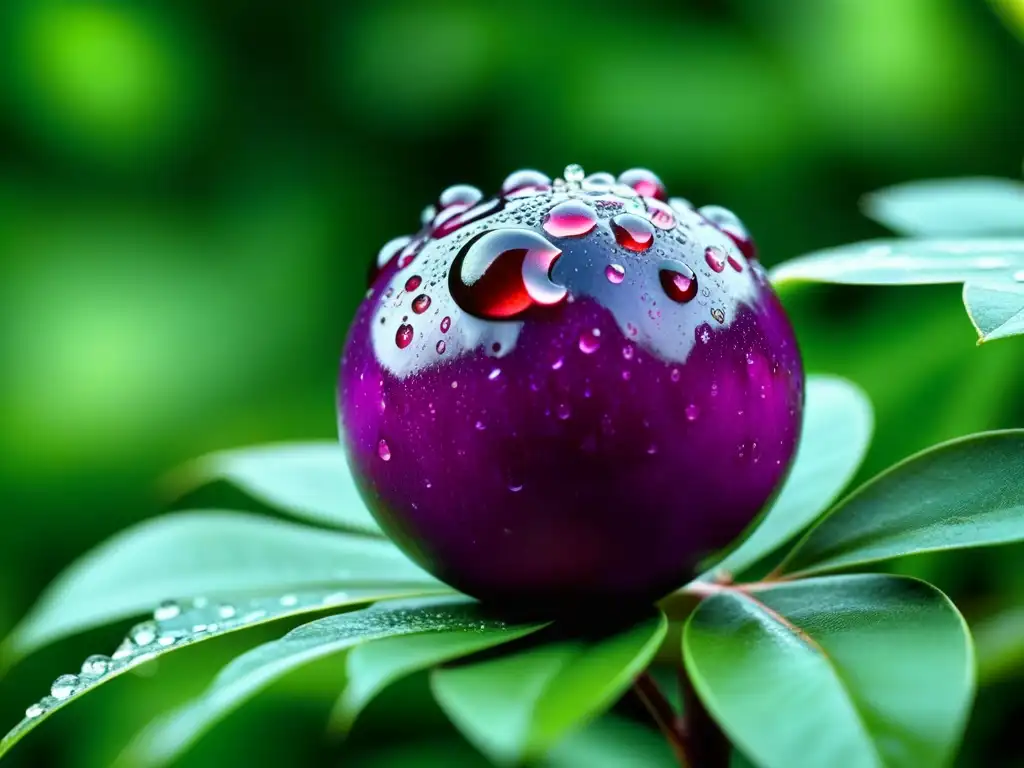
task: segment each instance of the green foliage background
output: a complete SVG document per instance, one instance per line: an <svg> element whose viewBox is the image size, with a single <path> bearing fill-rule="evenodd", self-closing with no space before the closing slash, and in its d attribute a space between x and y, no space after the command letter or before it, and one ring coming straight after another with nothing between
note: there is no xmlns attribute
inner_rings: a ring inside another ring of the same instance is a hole
<svg viewBox="0 0 1024 768"><path fill-rule="evenodd" d="M678 196L735 208L755 234L767 265L813 249L885 234L856 210L862 193L914 178L972 175L1019 176L1024 99L1019 87L1024 47L981 0L820 0L645 3L519 0L515 3L328 2L5 0L0 6L0 570L0 637L69 559L165 504L155 479L169 466L209 450L251 443L331 436L335 431L333 386L347 323L364 290L364 267L385 240L416 228L420 208L451 182L495 188L514 167L535 166L553 174L572 161L592 171L650 166ZM976 430L1024 425L1024 337L979 346L959 303L959 287L882 289L821 286L787 293L809 370L839 373L865 386L876 408L876 438L861 478L928 444ZM1015 726L1024 711L1024 650L1012 641L1024 633L1024 600L1023 548L1014 547L918 559L898 566L947 590L978 629L983 686L961 759L962 765L1019 765L1024 757ZM57 719L11 754L12 765L104 766L151 715L200 691L216 669L241 648L281 634L276 626L223 639L160 663L156 680L133 676L92 695L93 705ZM298 676L232 718L186 758L187 764L338 765L342 747L323 741L324 714L337 689L337 665ZM416 678L376 701L346 748L369 764L389 765L376 749L415 745L415 758L394 757L396 765L447 765L452 758L448 727ZM27 660L4 678L0 720L12 726L69 660L114 648L123 627L62 643Z"/></svg>

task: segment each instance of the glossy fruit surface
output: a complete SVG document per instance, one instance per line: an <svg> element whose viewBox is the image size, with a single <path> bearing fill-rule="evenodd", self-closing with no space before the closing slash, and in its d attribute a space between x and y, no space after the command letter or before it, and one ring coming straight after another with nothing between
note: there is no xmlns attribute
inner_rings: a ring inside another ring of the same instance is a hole
<svg viewBox="0 0 1024 768"><path fill-rule="evenodd" d="M341 434L366 502L385 531L414 560L457 589L485 600L564 607L654 600L691 579L698 561L730 543L761 512L787 473L800 432L804 376L793 329L754 255L753 242L737 218L718 206L695 210L677 197L664 202L665 188L652 173L635 168L616 179L571 166L554 181L534 170L511 174L498 197L486 198L464 185L445 191L419 234L387 243L373 267L372 285L351 328L342 361L338 400Z"/></svg>

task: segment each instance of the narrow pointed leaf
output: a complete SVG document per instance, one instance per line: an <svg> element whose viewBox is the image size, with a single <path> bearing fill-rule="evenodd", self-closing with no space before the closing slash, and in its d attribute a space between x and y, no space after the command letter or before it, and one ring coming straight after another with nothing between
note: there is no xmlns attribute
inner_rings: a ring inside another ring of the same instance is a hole
<svg viewBox="0 0 1024 768"><path fill-rule="evenodd" d="M137 638L142 644L127 639L112 656L100 655L89 657L75 673L77 681L60 700L49 694L26 709L26 717L0 740L0 758L27 735L57 712L96 688L164 655L216 637L287 617L369 603L373 601L415 596L423 592L422 588L384 586L373 588L356 588L346 591L324 588L288 593L221 595L215 601L205 597L160 605L151 620L140 623L129 634L129 638Z"/></svg>
<svg viewBox="0 0 1024 768"><path fill-rule="evenodd" d="M974 236L1016 234L1024 234L1024 183L1017 180L1001 178L963 178L915 181L880 190L865 197L863 205L866 214L897 232L906 235L937 236Z"/></svg>
<svg viewBox="0 0 1024 768"><path fill-rule="evenodd" d="M463 734L487 755L500 762L516 762L541 755L557 741L613 704L650 662L666 632L668 623L663 614L652 612L648 617L598 637L560 638L492 659L434 670L432 684L436 700Z"/></svg>
<svg viewBox="0 0 1024 768"><path fill-rule="evenodd" d="M839 504L797 544L780 567L781 572L805 574L824 572L916 553L1000 544L1024 540L1024 429L982 433L940 444L907 459L869 481Z"/></svg>
<svg viewBox="0 0 1024 768"><path fill-rule="evenodd" d="M916 768L949 764L962 734L974 691L973 652L966 626L951 602L935 588L915 579L871 574L810 579L748 594L735 589L715 595L703 602L684 628L685 664L699 696L733 742L763 768Z"/></svg>
<svg viewBox="0 0 1024 768"><path fill-rule="evenodd" d="M225 668L202 696L176 711L156 721L143 731L120 758L118 765L135 768L147 768L166 765L179 757L199 738L227 715L271 684L297 668L369 641L409 634L440 632L463 632L483 635L508 629L507 625L487 615L474 601L460 597L453 597L378 604L366 610L324 618L299 627L278 640L258 647L236 659Z"/></svg>
<svg viewBox="0 0 1024 768"><path fill-rule="evenodd" d="M737 576L763 558L771 554L814 521L835 499L856 473L868 449L873 423L871 405L865 393L853 383L837 377L813 375L808 378L802 435L793 467L779 495L765 517L739 547L724 558L703 580L722 572Z"/></svg>
<svg viewBox="0 0 1024 768"><path fill-rule="evenodd" d="M196 459L172 474L167 481L171 489L177 496L216 480L227 481L252 497L276 509L316 523L371 535L384 536L370 514L358 491L343 448L338 441L274 444L217 452Z"/></svg>
<svg viewBox="0 0 1024 768"><path fill-rule="evenodd" d="M964 285L963 301L973 324L979 335L979 343L1024 334L1024 282L969 284ZM1024 280L1024 270L1018 278Z"/></svg>
<svg viewBox="0 0 1024 768"><path fill-rule="evenodd" d="M895 285L957 283L978 280L1008 279L1024 267L1024 238L1008 239L987 239L942 240L924 239L884 239L867 241L823 250L784 262L773 269L771 275L772 282L805 281L851 284Z"/></svg>
<svg viewBox="0 0 1024 768"><path fill-rule="evenodd" d="M347 731L365 706L389 685L406 676L516 639L539 629L544 624L530 624L508 627L496 624L480 632L428 632L387 638L360 645L351 651L346 660L346 685L331 717L331 730Z"/></svg>
<svg viewBox="0 0 1024 768"><path fill-rule="evenodd" d="M129 528L74 562L59 576L8 639L4 647L8 662L54 640L88 629L148 612L165 599L197 595L217 595L244 592L280 592L307 587L381 587L383 592L440 591L447 589L411 562L389 541L311 528L244 513L217 511L191 511L164 515Z"/></svg>

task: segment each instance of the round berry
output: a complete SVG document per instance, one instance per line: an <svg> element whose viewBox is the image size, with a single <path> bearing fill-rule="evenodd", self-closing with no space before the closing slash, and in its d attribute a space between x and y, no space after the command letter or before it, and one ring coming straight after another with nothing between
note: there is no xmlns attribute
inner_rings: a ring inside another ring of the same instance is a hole
<svg viewBox="0 0 1024 768"><path fill-rule="evenodd" d="M497 198L480 199L472 187L450 187L418 235L389 242L372 265L371 289L356 315L343 354L338 395L340 433L365 501L385 532L413 559L452 587L487 601L564 610L655 600L692 579L700 562L733 541L763 509L786 476L799 437L805 381L793 330L759 263L741 245L750 239L734 214L666 199L665 187L650 171L586 175L575 165L554 181L534 170L510 175Z"/></svg>

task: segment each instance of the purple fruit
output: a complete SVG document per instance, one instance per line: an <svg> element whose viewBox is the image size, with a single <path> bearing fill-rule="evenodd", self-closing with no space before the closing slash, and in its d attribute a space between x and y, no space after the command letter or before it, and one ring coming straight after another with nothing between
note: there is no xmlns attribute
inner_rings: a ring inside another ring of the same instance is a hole
<svg viewBox="0 0 1024 768"><path fill-rule="evenodd" d="M802 364L793 331L754 254L752 241L737 218L720 207L695 210L677 197L663 203L664 186L650 171L632 170L617 181L570 165L562 180L520 170L504 183L505 195L487 200L463 184L441 195L439 208L416 237L392 241L381 251L372 285L350 331L341 367L338 407L342 439L368 506L382 527L408 555L449 585L483 600L563 608L656 599L691 579L699 561L730 543L762 511L787 473L799 437L803 398Z"/></svg>

